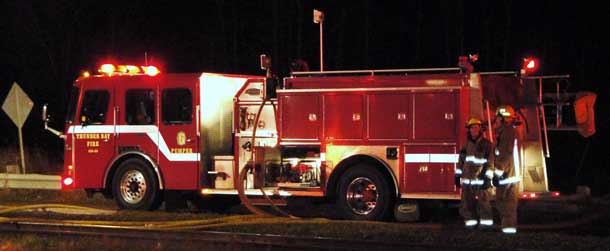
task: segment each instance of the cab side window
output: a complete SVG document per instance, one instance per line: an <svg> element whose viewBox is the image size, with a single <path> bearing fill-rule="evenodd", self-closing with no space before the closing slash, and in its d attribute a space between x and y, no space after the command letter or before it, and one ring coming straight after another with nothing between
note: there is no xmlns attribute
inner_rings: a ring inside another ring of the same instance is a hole
<svg viewBox="0 0 610 251"><path fill-rule="evenodd" d="M164 124L190 124L192 120L192 95L189 89L183 88L174 88L172 89L167 89L163 90L162 95L162 118Z"/></svg>
<svg viewBox="0 0 610 251"><path fill-rule="evenodd" d="M106 116L108 108L109 100L110 95L108 91L104 90L89 90L84 93L80 114L80 125L99 124L104 124L106 120Z"/></svg>
<svg viewBox="0 0 610 251"><path fill-rule="evenodd" d="M150 89L132 89L126 91L125 98L125 120L128 125L147 125L154 124L155 120L155 94L154 90Z"/></svg>

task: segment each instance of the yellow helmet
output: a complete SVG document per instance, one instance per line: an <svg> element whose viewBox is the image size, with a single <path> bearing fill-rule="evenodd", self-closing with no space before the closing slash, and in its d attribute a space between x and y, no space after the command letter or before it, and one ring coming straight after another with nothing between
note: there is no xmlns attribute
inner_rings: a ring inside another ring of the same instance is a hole
<svg viewBox="0 0 610 251"><path fill-rule="evenodd" d="M509 105L500 105L502 106L498 106L496 110L496 116L500 116L504 118L512 118L515 116L515 112L513 108Z"/></svg>
<svg viewBox="0 0 610 251"><path fill-rule="evenodd" d="M479 118L473 117L472 117L467 121L466 126L466 128L468 128L473 125L477 124L481 126L482 126L483 123L482 122Z"/></svg>

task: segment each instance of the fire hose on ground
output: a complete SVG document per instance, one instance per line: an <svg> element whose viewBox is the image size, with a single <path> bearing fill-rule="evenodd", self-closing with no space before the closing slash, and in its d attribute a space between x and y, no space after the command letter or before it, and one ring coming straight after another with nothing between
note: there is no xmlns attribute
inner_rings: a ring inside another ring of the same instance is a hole
<svg viewBox="0 0 610 251"><path fill-rule="evenodd" d="M246 178L247 173L252 169L254 169L255 163L255 153L256 149L255 145L257 126L259 122L260 116L265 105L268 100L263 100L257 112L253 128L251 145L253 146L251 150L250 159L242 169L239 173L238 179L237 186L238 195L243 205L251 212L257 215L266 216L272 216L272 215L256 207L252 204L248 198L245 193L245 189L243 183ZM291 215L282 210L274 204L272 200L268 196L261 186L260 190L263 196L267 201L270 206L277 212L281 215L286 217L293 218L298 218Z"/></svg>
<svg viewBox="0 0 610 251"><path fill-rule="evenodd" d="M322 224L328 224L330 220L322 218L303 219L294 217L290 218L266 216L258 214L229 216L225 217L209 219L184 220L176 221L116 221L94 220L64 220L9 217L3 216L8 214L42 209L47 212L52 208L61 209L79 210L80 213L87 212L92 213L101 211L99 209L79 206L58 204L37 204L39 205L15 206L0 209L0 224L16 224L30 222L76 226L103 227L111 227L129 229L154 230L180 231L207 230L217 228L249 225L270 224L289 224L293 225ZM568 229L590 223L603 217L608 215L608 209L610 205L610 198L604 198L597 201L594 206L595 210L584 217L575 220L571 220L549 224L520 224L518 229L529 231L542 231ZM433 229L440 230L446 228L446 225L437 223L398 223L404 226L420 229Z"/></svg>
<svg viewBox="0 0 610 251"><path fill-rule="evenodd" d="M252 215L240 215L209 219L173 221L111 221L89 220L64 220L42 219L22 218L6 217L0 216L0 224L27 222L47 223L77 226L106 227L114 227L128 229L157 230L182 231L193 230L204 230L213 228L263 224L278 224L282 223L299 224L326 223L330 220L321 218L308 219L286 218L263 216L254 214ZM18 212L36 210L41 209L45 211L49 209L65 209L78 210L82 212L93 212L100 211L100 209L79 206L58 204L40 204L36 205L18 206L0 209L0 215L4 215Z"/></svg>

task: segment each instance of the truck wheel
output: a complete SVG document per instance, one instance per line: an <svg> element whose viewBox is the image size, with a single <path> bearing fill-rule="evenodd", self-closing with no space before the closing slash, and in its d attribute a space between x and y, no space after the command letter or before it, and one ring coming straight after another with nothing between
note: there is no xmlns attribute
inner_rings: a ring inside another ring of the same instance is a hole
<svg viewBox="0 0 610 251"><path fill-rule="evenodd" d="M337 206L343 218L354 220L382 220L387 219L394 200L388 181L381 173L372 167L365 165L358 165L348 169L339 180L338 187L338 193Z"/></svg>
<svg viewBox="0 0 610 251"><path fill-rule="evenodd" d="M161 199L158 182L153 172L145 162L136 158L127 160L120 164L114 175L112 185L112 193L119 207L123 209L140 210L155 210L160 206Z"/></svg>

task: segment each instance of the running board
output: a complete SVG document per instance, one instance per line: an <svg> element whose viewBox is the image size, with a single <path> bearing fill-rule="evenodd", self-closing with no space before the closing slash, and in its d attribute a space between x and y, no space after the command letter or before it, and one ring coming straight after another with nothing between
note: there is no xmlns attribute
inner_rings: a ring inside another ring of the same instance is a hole
<svg viewBox="0 0 610 251"><path fill-rule="evenodd" d="M298 196L321 197L325 195L320 189L312 190L299 190L281 189L275 188L264 188L265 194L268 196L279 196L283 197ZM237 189L222 189L204 188L200 189L200 194L204 196L207 195L238 195ZM263 195L260 189L245 189L245 194L249 196L263 196Z"/></svg>

